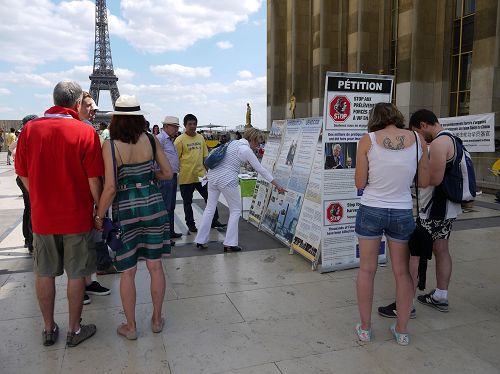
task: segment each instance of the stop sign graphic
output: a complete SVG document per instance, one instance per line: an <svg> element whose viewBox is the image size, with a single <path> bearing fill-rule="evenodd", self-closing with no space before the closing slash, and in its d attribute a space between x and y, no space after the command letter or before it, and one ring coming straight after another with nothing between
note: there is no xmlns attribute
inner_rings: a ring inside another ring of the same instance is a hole
<svg viewBox="0 0 500 374"><path fill-rule="evenodd" d="M331 118L332 118L334 122L343 122L350 116L351 112L351 104L349 100L346 96L341 95L339 96L335 96L332 100L329 105L329 114Z"/></svg>
<svg viewBox="0 0 500 374"><path fill-rule="evenodd" d="M329 204L326 210L326 213L328 221L332 223L336 223L340 221L343 217L343 213L344 208L341 204L337 202L334 202Z"/></svg>

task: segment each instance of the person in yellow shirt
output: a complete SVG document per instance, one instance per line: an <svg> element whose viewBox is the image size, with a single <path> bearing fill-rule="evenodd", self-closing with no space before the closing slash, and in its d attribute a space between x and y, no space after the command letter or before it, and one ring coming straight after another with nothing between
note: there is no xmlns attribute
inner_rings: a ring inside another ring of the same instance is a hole
<svg viewBox="0 0 500 374"><path fill-rule="evenodd" d="M204 159L208 156L208 151L204 137L196 132L197 126L197 117L192 114L187 114L183 121L185 129L184 133L176 138L175 144L179 158L180 167L179 178L180 191L182 197L186 223L190 232L197 232L197 228L195 222L192 207L193 194L196 189L207 203L208 193L207 185L202 186L198 178L203 176L207 173L203 163ZM226 226L218 222L218 212L217 209L212 221L212 228L222 228Z"/></svg>
<svg viewBox="0 0 500 374"><path fill-rule="evenodd" d="M12 152L9 148L11 144L15 142L17 138L15 134L15 130L14 128L10 128L10 132L6 135L5 142L8 150L7 151L7 165L11 165L11 158Z"/></svg>

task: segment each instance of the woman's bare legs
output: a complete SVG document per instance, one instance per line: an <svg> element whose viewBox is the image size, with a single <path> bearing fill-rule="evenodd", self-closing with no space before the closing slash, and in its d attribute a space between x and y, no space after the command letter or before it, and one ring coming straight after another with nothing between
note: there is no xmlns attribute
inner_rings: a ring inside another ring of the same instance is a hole
<svg viewBox="0 0 500 374"><path fill-rule="evenodd" d="M392 240L388 240L389 249L390 253L392 268L396 284L396 298L397 316L396 331L399 333L406 333L411 310L413 297L414 293L413 282L409 269L409 262L410 258L408 244L394 241Z"/></svg>
<svg viewBox="0 0 500 374"><path fill-rule="evenodd" d="M369 330L371 326L371 313L373 300L374 284L374 279L378 264L378 257L381 238L375 239L358 239L360 251L360 266L357 278L357 297L359 313L360 313L361 327L364 330Z"/></svg>
<svg viewBox="0 0 500 374"><path fill-rule="evenodd" d="M135 278L137 267L135 267L124 271L126 272L121 273L120 286L120 294L127 322L127 329L130 331L135 331L136 329L135 309L136 303L136 293Z"/></svg>
<svg viewBox="0 0 500 374"><path fill-rule="evenodd" d="M154 261L145 261L150 274L151 280L151 286L150 284L153 309L152 322L156 324L161 323L162 313L162 304L164 300L166 284L164 273L161 260Z"/></svg>

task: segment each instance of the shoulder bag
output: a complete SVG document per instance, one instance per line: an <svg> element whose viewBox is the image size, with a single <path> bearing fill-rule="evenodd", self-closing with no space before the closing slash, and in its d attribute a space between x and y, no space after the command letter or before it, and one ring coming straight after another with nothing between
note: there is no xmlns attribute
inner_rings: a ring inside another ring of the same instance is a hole
<svg viewBox="0 0 500 374"><path fill-rule="evenodd" d="M122 234L122 230L120 222L119 211L119 202L117 199L117 208L116 221L109 218L104 218L103 223L103 227L102 238L111 249L115 252L123 246L123 243L121 238ZM115 182L116 189L118 189L118 183L116 163L114 143L113 140L110 140L111 149L112 153L113 166Z"/></svg>

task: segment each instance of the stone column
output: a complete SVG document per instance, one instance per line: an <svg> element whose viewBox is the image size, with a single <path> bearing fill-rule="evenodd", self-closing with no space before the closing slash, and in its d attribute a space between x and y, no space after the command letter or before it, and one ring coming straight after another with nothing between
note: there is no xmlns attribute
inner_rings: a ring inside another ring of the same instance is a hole
<svg viewBox="0 0 500 374"><path fill-rule="evenodd" d="M287 62L287 50L286 46L287 32L286 2L279 0L268 0L267 3L267 94L267 127L269 130L273 119L281 119L285 118L286 108L286 82L287 70L285 69Z"/></svg>

